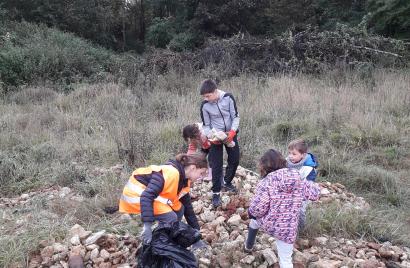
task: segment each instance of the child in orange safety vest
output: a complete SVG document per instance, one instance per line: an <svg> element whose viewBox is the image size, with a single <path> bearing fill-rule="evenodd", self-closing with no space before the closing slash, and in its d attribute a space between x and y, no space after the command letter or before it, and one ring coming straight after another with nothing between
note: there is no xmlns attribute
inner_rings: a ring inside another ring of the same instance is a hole
<svg viewBox="0 0 410 268"><path fill-rule="evenodd" d="M161 223L170 223L178 221L184 216L188 224L195 229L199 230L199 226L198 221L193 209L189 192L191 186L191 182L195 182L199 178L205 174L208 168L208 163L204 154L200 153L190 154L178 154L175 160L169 160L165 165L153 165L146 167L136 169L132 174L128 182L124 188L119 205L119 211L123 213L134 214L141 214L141 218L144 227L141 236L144 244L149 244L152 239L152 233L151 226L154 221ZM204 243L201 240L194 244L193 248L203 247Z"/></svg>

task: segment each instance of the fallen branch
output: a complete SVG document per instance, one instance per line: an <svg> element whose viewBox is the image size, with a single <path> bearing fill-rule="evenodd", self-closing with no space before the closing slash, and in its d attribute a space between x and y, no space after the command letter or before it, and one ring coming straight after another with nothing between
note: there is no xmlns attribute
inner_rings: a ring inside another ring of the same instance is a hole
<svg viewBox="0 0 410 268"><path fill-rule="evenodd" d="M402 58L402 56L398 54L390 52L380 50L367 47L352 45L352 47L360 49L363 49L371 51L378 53L381 53L397 57Z"/></svg>

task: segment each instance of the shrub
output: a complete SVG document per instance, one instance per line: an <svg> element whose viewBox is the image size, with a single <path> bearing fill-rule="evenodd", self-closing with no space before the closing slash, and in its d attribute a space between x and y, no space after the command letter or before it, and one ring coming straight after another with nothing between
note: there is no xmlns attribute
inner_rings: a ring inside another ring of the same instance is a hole
<svg viewBox="0 0 410 268"><path fill-rule="evenodd" d="M149 27L147 33L146 39L149 44L159 48L165 48L172 39L173 36L175 31L174 26L174 22L169 19L167 19L155 18L152 23Z"/></svg>
<svg viewBox="0 0 410 268"><path fill-rule="evenodd" d="M193 50L200 42L201 44L201 39L196 34L189 32L181 32L183 33L176 34L172 39L169 44L169 48L173 51L180 52L187 50Z"/></svg>
<svg viewBox="0 0 410 268"><path fill-rule="evenodd" d="M93 45L89 42L72 34L63 32L52 28L48 28L44 25L37 25L24 22L7 25L7 30L9 31L10 37L5 40L0 53L0 76L2 83L10 89L14 86L46 80L68 84L88 78L92 79L105 72L114 71L113 68L117 60L114 54L103 48Z"/></svg>

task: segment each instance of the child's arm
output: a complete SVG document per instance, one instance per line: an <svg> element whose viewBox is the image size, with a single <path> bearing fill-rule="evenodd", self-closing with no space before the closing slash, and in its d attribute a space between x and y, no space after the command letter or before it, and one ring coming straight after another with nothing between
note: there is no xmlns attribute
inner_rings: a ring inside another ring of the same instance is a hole
<svg viewBox="0 0 410 268"><path fill-rule="evenodd" d="M204 102L201 106L201 110L200 111L201 117L203 124L202 128L205 136L208 137L209 137L211 130L211 125L209 113L204 109L204 104L205 104Z"/></svg>
<svg viewBox="0 0 410 268"><path fill-rule="evenodd" d="M314 201L318 200L320 196L320 188L318 184L313 182L313 181L304 180L302 183L303 183L303 197L305 200L309 200Z"/></svg>
<svg viewBox="0 0 410 268"><path fill-rule="evenodd" d="M270 204L270 198L268 188L266 185L266 181L261 181L258 185L255 194L250 203L249 209L249 213L254 217L256 218L260 218L267 214L269 210Z"/></svg>
<svg viewBox="0 0 410 268"><path fill-rule="evenodd" d="M240 119L238 111L236 106L236 102L234 98L231 94L229 94L230 102L229 109L230 115L232 119L231 130L237 131L239 127Z"/></svg>

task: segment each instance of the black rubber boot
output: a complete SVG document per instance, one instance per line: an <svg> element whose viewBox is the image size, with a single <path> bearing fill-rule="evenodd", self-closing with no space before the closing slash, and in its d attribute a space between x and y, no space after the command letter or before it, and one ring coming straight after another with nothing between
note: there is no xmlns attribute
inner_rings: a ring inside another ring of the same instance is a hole
<svg viewBox="0 0 410 268"><path fill-rule="evenodd" d="M249 227L248 230L248 235L244 245L244 251L248 253L250 253L252 250L256 240L257 232L258 234L258 229L256 229Z"/></svg>
<svg viewBox="0 0 410 268"><path fill-rule="evenodd" d="M214 208L218 208L216 207L221 206L221 200L220 193L214 193L212 199L212 204Z"/></svg>

